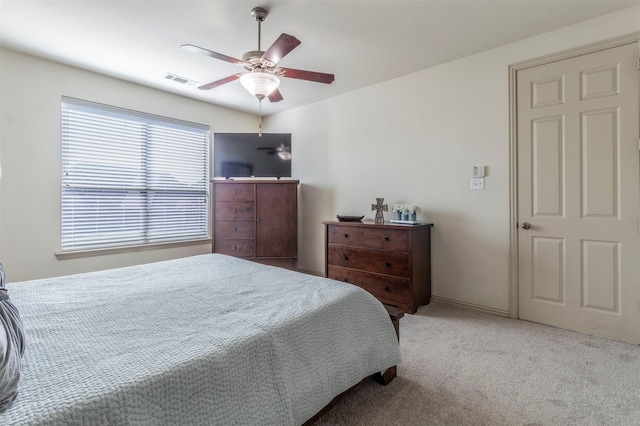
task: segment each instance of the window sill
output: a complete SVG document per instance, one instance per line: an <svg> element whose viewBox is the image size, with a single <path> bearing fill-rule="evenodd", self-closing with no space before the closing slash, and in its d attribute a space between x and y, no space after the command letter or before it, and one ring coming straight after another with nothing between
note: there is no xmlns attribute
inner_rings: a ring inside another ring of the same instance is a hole
<svg viewBox="0 0 640 426"><path fill-rule="evenodd" d="M159 249L173 248L197 245L206 244L212 244L212 238L204 238L203 239L175 242L168 242L164 243L140 245L123 247L103 248L72 251L64 251L56 252L55 255L58 260L63 260L106 255L145 251Z"/></svg>

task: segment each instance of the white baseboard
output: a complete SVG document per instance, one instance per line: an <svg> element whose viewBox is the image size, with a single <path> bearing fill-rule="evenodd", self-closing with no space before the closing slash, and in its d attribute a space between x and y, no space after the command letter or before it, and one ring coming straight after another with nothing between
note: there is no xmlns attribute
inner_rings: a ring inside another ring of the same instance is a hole
<svg viewBox="0 0 640 426"><path fill-rule="evenodd" d="M511 317L510 312L500 309L493 308L482 305L475 304L447 298L438 296L433 296L432 294L431 299L436 301L450 304L468 308L488 313L510 318Z"/></svg>

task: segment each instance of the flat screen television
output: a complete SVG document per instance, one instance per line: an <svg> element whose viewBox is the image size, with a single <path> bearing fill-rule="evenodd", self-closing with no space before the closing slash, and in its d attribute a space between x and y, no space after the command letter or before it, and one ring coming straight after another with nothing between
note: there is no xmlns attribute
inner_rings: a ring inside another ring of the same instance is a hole
<svg viewBox="0 0 640 426"><path fill-rule="evenodd" d="M213 148L214 177L234 178L245 177L270 177L274 178L291 177L291 133L264 133L261 137L256 133L214 133Z"/></svg>

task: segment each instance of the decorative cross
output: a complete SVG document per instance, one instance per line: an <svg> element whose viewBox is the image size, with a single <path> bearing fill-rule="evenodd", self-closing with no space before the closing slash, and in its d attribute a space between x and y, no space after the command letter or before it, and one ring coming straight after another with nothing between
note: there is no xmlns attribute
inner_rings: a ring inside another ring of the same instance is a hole
<svg viewBox="0 0 640 426"><path fill-rule="evenodd" d="M384 198L376 198L376 204L372 204L371 209L372 210L376 210L376 212L374 222L378 224L383 224L384 220L383 211L388 211L388 206L387 204L383 204Z"/></svg>

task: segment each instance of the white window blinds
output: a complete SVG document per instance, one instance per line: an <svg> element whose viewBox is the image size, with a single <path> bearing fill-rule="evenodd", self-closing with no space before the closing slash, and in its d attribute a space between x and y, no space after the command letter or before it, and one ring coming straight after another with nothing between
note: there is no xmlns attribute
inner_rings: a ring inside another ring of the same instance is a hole
<svg viewBox="0 0 640 426"><path fill-rule="evenodd" d="M209 128L205 126L74 99L62 97L62 224L61 249L67 251L151 244L208 238L209 233L208 207L209 155Z"/></svg>

